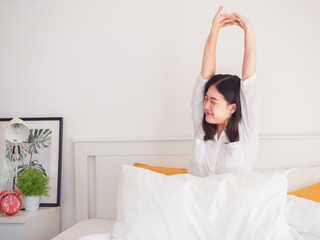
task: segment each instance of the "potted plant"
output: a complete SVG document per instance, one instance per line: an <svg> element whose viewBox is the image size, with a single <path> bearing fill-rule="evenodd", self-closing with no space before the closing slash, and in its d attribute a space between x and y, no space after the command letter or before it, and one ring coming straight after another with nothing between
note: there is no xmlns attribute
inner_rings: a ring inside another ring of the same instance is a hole
<svg viewBox="0 0 320 240"><path fill-rule="evenodd" d="M19 173L18 176L16 186L22 193L23 202L24 208L28 211L35 211L38 209L40 201L40 197L43 196L49 197L49 190L52 188L49 186L49 182L50 178L44 176L42 171L34 168L29 168L31 169L27 169L24 171Z"/></svg>

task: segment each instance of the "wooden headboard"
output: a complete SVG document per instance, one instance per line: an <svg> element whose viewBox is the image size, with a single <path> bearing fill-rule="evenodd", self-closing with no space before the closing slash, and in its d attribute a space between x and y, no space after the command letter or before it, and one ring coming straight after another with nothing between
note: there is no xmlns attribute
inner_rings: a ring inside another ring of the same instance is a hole
<svg viewBox="0 0 320 240"><path fill-rule="evenodd" d="M73 140L74 145L75 175L75 192L76 222L91 218L101 218L116 219L116 202L118 181L122 164L132 164L136 162L165 167L169 167L188 168L189 159L193 146L193 138L173 138L113 139L77 139ZM255 169L273 169L320 165L320 135L281 135L277 136L261 136L259 142L259 151Z"/></svg>

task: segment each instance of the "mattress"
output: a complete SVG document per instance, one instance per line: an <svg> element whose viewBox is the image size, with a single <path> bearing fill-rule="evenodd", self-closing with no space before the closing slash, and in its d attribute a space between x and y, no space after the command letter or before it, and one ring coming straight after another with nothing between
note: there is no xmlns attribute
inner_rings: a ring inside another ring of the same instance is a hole
<svg viewBox="0 0 320 240"><path fill-rule="evenodd" d="M115 222L115 220L107 219L103 219L94 218L86 220L85 220L78 223L74 225L70 228L59 234L59 235L52 239L53 240L76 240L83 236L85 236L95 234L100 234L113 231L112 230L113 226Z"/></svg>

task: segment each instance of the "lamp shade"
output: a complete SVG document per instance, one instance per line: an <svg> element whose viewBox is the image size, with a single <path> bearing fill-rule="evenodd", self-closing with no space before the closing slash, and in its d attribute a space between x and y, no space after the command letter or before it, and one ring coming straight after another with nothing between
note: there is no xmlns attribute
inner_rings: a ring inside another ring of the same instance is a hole
<svg viewBox="0 0 320 240"><path fill-rule="evenodd" d="M7 140L13 143L20 143L27 139L29 135L29 129L26 123L22 120L18 118L13 118L9 123L5 131L5 136Z"/></svg>

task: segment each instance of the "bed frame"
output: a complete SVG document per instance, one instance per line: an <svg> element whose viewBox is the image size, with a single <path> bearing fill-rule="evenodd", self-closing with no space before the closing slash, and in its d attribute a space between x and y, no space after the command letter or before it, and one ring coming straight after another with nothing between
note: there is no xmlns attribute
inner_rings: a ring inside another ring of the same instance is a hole
<svg viewBox="0 0 320 240"><path fill-rule="evenodd" d="M122 164L132 164L136 162L165 167L169 167L188 168L189 159L193 146L193 138L149 138L139 139L135 138L117 139L77 139L73 140L74 145L75 173L75 192L76 222L92 218L116 219L116 201L118 181ZM261 136L259 142L259 151L255 169L270 169L285 168L320 165L320 135L280 135L278 136Z"/></svg>

